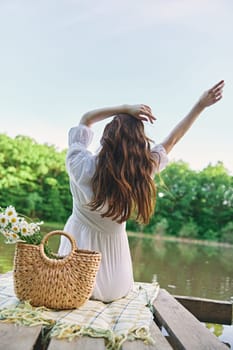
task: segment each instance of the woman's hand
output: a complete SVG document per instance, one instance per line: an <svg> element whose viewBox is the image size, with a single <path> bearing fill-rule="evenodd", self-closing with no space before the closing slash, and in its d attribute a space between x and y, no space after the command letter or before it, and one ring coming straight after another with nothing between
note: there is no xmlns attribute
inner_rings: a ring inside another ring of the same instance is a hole
<svg viewBox="0 0 233 350"><path fill-rule="evenodd" d="M224 80L222 80L219 82L210 89L205 92L204 93L200 98L198 103L200 107L204 108L212 105L219 101L222 97L222 92L224 85Z"/></svg>
<svg viewBox="0 0 233 350"><path fill-rule="evenodd" d="M149 121L152 123L156 120L155 116L152 113L152 111L150 107L146 105L142 104L137 104L139 105L127 105L126 108L126 112L132 116L139 120L145 121Z"/></svg>

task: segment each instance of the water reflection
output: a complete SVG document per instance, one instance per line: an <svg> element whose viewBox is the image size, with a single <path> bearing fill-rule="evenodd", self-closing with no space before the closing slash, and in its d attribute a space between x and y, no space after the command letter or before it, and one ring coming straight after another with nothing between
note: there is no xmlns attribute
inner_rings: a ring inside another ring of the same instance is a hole
<svg viewBox="0 0 233 350"><path fill-rule="evenodd" d="M233 295L233 252L232 248L205 246L194 244L181 243L158 240L151 238L140 238L133 236L129 238L133 263L135 280L140 281L150 282L156 273L157 279L161 287L167 289L171 294L193 296L221 300L230 300ZM205 324L209 329L224 342L229 344L230 348L233 349L233 326L220 325L216 324Z"/></svg>
<svg viewBox="0 0 233 350"><path fill-rule="evenodd" d="M216 299L229 300L233 294L233 271L232 267L233 259L233 252L231 248L219 247L212 247L184 243L170 242L148 238L129 237L134 268L135 280L140 281L150 282L154 274L158 275L158 280L161 286L169 290L174 294L189 295L200 297Z"/></svg>

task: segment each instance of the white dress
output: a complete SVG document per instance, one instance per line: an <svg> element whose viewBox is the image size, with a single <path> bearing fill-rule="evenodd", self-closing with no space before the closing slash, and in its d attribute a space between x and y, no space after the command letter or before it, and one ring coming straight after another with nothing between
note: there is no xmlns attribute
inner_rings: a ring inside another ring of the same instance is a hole
<svg viewBox="0 0 233 350"><path fill-rule="evenodd" d="M91 142L93 137L93 131L84 125L80 125L69 130L69 147L66 160L67 169L70 179L70 186L73 199L73 211L66 224L63 230L75 236L77 246L81 249L87 249L101 252L102 258L100 268L97 274L95 287L91 298L107 302L126 296L132 287L133 281L133 275L131 258L127 236L125 228L125 222L120 224L108 218L102 218L100 212L91 211L86 205L91 201L93 192L92 193L91 180L95 172L96 162L96 156L86 149ZM158 145L151 149L153 153L158 158L160 164L159 171L167 164L167 155L162 145ZM70 251L70 242L62 235L59 250L59 255L67 255Z"/></svg>

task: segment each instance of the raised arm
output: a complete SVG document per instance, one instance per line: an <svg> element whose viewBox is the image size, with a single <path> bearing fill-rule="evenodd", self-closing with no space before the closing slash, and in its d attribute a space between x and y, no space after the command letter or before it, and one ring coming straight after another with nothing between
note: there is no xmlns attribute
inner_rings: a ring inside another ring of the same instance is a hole
<svg viewBox="0 0 233 350"><path fill-rule="evenodd" d="M142 104L138 104L140 105L124 105L112 107L107 107L93 110L88 112L83 115L80 121L80 124L83 124L90 127L93 124L100 121L118 114L124 113L129 114L138 119L146 121L150 121L151 123L156 119L152 114L150 107Z"/></svg>
<svg viewBox="0 0 233 350"><path fill-rule="evenodd" d="M181 120L162 143L167 153L169 153L177 142L178 142L189 129L197 118L205 108L218 102L222 97L222 92L224 85L224 81L222 80L204 93L188 114L188 115Z"/></svg>

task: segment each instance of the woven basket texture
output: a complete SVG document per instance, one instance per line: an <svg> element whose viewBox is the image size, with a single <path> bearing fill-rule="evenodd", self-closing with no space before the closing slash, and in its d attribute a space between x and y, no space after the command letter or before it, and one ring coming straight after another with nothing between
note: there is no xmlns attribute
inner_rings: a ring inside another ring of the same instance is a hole
<svg viewBox="0 0 233 350"><path fill-rule="evenodd" d="M34 306L43 306L54 309L70 309L77 308L84 304L90 297L94 286L96 275L100 266L101 256L99 252L78 249L76 242L71 234L61 231L53 231L45 235L40 245L34 245L22 243L17 243L14 260L14 287L16 295L20 300L29 301ZM72 249L69 255L59 259L52 259L47 257L44 252L44 245L50 237L56 235L64 235L70 240Z"/></svg>

